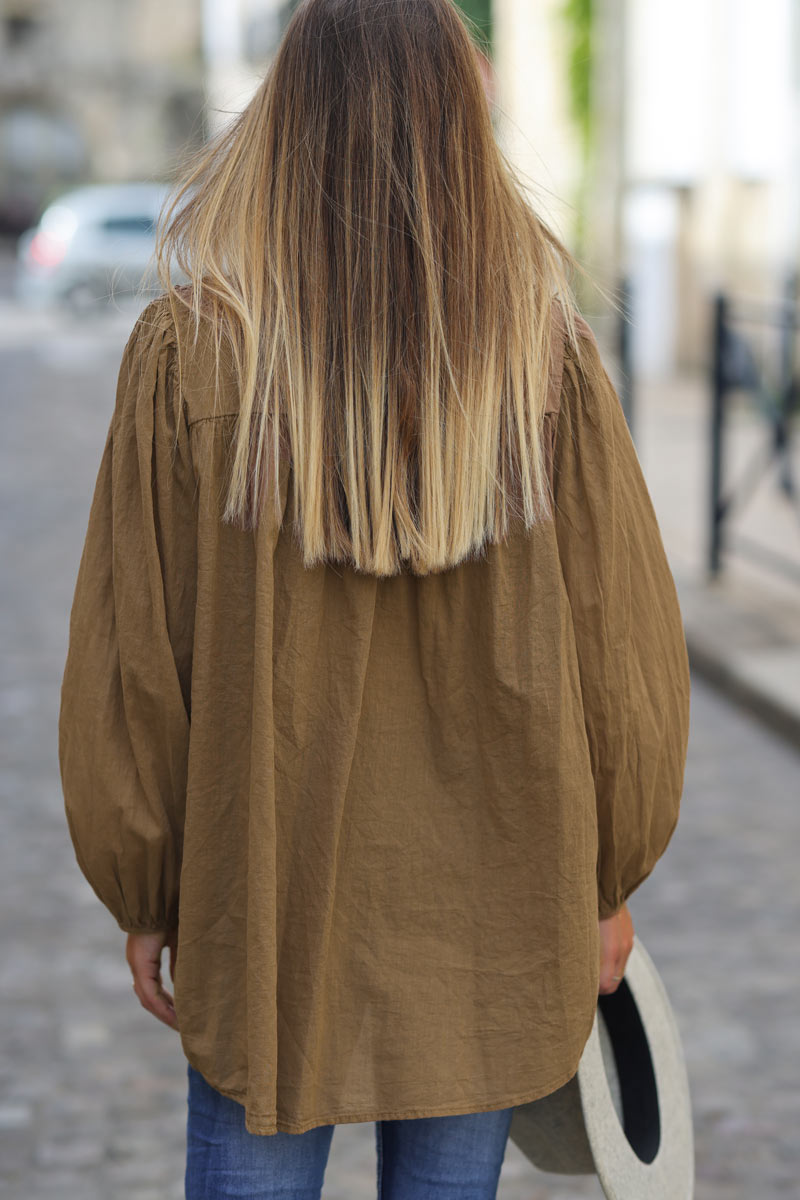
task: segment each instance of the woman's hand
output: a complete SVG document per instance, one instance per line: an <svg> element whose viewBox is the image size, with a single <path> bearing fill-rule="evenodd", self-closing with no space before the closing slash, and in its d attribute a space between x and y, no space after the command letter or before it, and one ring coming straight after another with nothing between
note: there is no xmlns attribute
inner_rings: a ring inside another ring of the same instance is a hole
<svg viewBox="0 0 800 1200"><path fill-rule="evenodd" d="M623 976L629 955L633 946L634 926L626 903L616 914L599 922L600 940L600 971L599 994L609 994L616 991Z"/></svg>
<svg viewBox="0 0 800 1200"><path fill-rule="evenodd" d="M168 944L170 951L170 975L174 984L174 974L177 955L177 930L167 932L139 934L130 933L127 938L126 958L133 975L133 988L143 1007L164 1023L177 1030L178 1026L173 997L163 988L161 980L161 954L164 946Z"/></svg>

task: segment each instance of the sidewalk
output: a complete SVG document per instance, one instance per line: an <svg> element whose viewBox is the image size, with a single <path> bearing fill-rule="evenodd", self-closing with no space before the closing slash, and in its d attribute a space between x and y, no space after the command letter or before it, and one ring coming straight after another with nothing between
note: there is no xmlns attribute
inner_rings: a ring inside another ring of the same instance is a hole
<svg viewBox="0 0 800 1200"><path fill-rule="evenodd" d="M784 577L734 552L724 555L720 577L711 581L706 566L709 501L709 397L707 380L701 374L638 384L633 421L635 441L656 509L681 600L692 669L795 744L800 745L800 579ZM796 562L800 572L800 506L793 506L778 488L776 467L771 467L732 521L730 530ZM768 443L768 429L745 405L731 413L725 463L728 478L740 478L742 470ZM795 460L800 483L800 444L795 444Z"/></svg>

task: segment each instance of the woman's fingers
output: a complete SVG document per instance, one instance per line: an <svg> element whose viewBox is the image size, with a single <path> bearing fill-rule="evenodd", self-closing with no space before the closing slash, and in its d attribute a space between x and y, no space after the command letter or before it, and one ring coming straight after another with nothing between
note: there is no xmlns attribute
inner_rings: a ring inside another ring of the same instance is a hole
<svg viewBox="0 0 800 1200"><path fill-rule="evenodd" d="M177 1030L177 1020L173 996L163 988L161 978L161 952L169 937L166 933L149 933L145 934L129 934L126 950L126 957L133 975L133 989L143 1007L164 1023Z"/></svg>
<svg viewBox="0 0 800 1200"><path fill-rule="evenodd" d="M599 994L610 994L616 991L624 974L628 958L633 947L634 931L633 922L626 904L616 914L599 922L600 940L600 963Z"/></svg>

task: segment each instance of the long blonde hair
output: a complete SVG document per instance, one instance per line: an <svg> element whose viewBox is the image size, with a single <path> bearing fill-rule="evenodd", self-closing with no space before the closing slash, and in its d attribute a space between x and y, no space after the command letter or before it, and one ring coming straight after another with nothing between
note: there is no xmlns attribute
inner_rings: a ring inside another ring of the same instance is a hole
<svg viewBox="0 0 800 1200"><path fill-rule="evenodd" d="M528 204L513 168L497 145L471 30L451 0L300 0L262 83L244 110L191 160L157 227L155 263L170 302L211 318L218 362L223 337L232 353L241 396L223 521L254 529L269 493L278 511L280 457L291 459L296 538L307 568L328 560L384 577L408 568L417 575L447 569L506 536L516 518L529 527L549 511L542 429L549 371L552 305L561 302L569 338L576 341L569 272L580 265ZM192 281L181 291L171 281L172 258Z"/></svg>

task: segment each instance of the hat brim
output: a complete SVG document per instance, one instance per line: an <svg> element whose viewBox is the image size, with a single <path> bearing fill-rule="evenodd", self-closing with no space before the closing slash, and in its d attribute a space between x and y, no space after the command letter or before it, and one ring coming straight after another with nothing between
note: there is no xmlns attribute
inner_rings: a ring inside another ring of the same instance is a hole
<svg viewBox="0 0 800 1200"><path fill-rule="evenodd" d="M694 1145L689 1086L679 1032L662 980L639 938L635 938L622 983L614 994L600 997L594 1024L575 1077L553 1094L515 1108L509 1136L541 1171L570 1174L596 1173L609 1200L692 1200L694 1188Z"/></svg>

